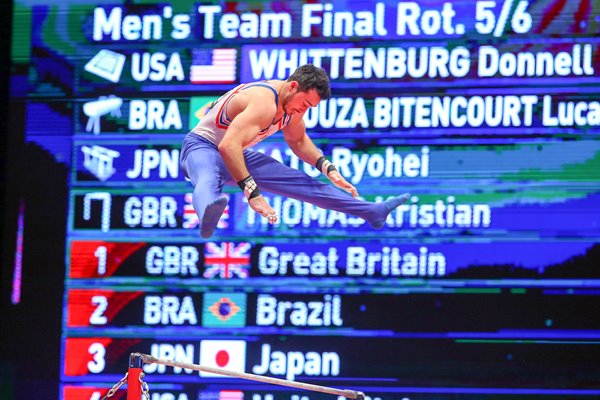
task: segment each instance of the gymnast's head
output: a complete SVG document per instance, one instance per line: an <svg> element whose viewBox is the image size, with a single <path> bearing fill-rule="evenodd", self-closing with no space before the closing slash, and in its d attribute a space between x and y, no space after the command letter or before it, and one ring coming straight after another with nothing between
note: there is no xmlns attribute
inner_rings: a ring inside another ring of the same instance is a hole
<svg viewBox="0 0 600 400"><path fill-rule="evenodd" d="M285 112L290 115L299 114L304 114L309 107L315 107L320 101L330 98L331 94L328 76L323 69L317 67L311 64L306 64L296 69L289 77L281 93L283 107Z"/></svg>

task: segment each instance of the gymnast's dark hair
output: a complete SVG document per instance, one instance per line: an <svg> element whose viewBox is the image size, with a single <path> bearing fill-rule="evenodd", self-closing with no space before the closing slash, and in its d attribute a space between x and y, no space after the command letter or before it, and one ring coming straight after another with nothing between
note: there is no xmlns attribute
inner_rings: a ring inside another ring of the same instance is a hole
<svg viewBox="0 0 600 400"><path fill-rule="evenodd" d="M321 100L325 100L330 98L331 94L328 77L324 70L311 64L307 64L297 68L294 72L287 80L288 82L293 81L298 82L300 92L306 92L312 89L316 90Z"/></svg>

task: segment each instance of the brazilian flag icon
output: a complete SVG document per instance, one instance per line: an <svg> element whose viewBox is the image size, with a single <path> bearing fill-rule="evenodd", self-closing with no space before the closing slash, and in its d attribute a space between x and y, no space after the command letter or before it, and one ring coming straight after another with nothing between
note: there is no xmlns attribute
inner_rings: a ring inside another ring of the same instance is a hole
<svg viewBox="0 0 600 400"><path fill-rule="evenodd" d="M218 100L219 97L215 96L195 96L190 98L189 121L189 130L193 129L202 118L207 114L210 109L210 107L214 101Z"/></svg>
<svg viewBox="0 0 600 400"><path fill-rule="evenodd" d="M207 327L244 327L246 322L246 307L247 301L246 294L238 293L205 293L203 299L202 326Z"/></svg>

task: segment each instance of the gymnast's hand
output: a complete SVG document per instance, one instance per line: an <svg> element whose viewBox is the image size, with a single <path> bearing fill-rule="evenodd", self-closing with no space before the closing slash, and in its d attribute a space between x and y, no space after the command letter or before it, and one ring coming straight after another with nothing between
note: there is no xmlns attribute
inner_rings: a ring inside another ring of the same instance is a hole
<svg viewBox="0 0 600 400"><path fill-rule="evenodd" d="M329 172L327 176L330 181L337 187L349 193L354 197L358 197L358 192L356 188L351 184L336 170Z"/></svg>
<svg viewBox="0 0 600 400"><path fill-rule="evenodd" d="M266 201L262 195L249 199L248 202L249 206L256 212L262 216L268 219L270 224L274 224L278 219L277 213L275 211Z"/></svg>

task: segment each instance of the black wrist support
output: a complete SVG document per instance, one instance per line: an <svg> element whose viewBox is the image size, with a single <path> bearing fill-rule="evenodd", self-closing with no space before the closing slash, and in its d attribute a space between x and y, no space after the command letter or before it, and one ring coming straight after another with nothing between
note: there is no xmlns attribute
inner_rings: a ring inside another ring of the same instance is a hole
<svg viewBox="0 0 600 400"><path fill-rule="evenodd" d="M325 175L327 175L333 171L337 171L337 169L334 164L329 161L325 156L321 156L317 161L315 165L315 167L319 170Z"/></svg>
<svg viewBox="0 0 600 400"><path fill-rule="evenodd" d="M260 195L260 191L253 178L250 174L249 176L238 182L238 186L242 189L247 199L251 199L256 197Z"/></svg>

